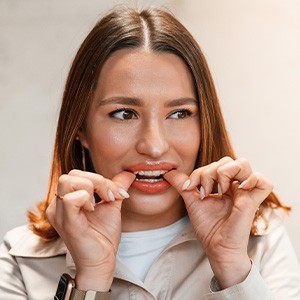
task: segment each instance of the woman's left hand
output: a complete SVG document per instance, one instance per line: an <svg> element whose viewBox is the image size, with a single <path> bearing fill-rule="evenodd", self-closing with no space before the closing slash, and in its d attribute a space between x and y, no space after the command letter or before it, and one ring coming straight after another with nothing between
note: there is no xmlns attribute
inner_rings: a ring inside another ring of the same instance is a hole
<svg viewBox="0 0 300 300"><path fill-rule="evenodd" d="M271 183L260 174L252 172L251 166L247 160L243 159L234 160L229 157L224 157L218 161L197 169L193 171L189 177L185 174L175 170L169 172L164 175L165 179L178 190L185 202L188 213L198 239L201 243L205 251L215 275L221 288L225 288L241 282L246 278L251 268L251 262L247 253L247 249L252 223L256 212L260 205L271 192L273 187ZM199 191L197 186L201 186Z"/></svg>

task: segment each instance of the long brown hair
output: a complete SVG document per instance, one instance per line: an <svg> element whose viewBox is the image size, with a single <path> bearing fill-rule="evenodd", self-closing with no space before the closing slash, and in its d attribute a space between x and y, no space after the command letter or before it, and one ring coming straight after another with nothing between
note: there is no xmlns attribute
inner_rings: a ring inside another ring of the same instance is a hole
<svg viewBox="0 0 300 300"><path fill-rule="evenodd" d="M88 35L78 50L70 70L65 87L58 123L54 148L52 167L47 198L39 203L37 213L29 212L28 216L33 232L46 240L51 240L59 236L47 220L45 212L54 195L60 175L67 173L74 168L82 169L82 151L80 142L76 140L76 136L86 117L96 85L101 68L111 53L120 49L145 47L145 42L152 51L173 53L181 57L188 67L193 77L195 89L199 103L201 131L201 143L196 167L206 165L225 156L235 157L225 126L212 77L203 54L198 44L184 26L170 13L157 8L151 8L139 12L130 8L123 8L114 10L101 19ZM289 211L289 208L281 204L273 193L263 202L262 207L282 208ZM259 217L263 217L263 208L256 214L252 228L252 235L257 232L256 222ZM90 163L88 168L92 169Z"/></svg>

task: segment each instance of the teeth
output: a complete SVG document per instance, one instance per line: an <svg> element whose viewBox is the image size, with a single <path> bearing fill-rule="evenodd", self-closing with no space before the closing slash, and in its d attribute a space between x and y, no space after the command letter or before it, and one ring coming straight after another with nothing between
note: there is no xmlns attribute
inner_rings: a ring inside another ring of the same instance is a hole
<svg viewBox="0 0 300 300"><path fill-rule="evenodd" d="M143 182L147 182L152 183L162 181L164 180L162 178L154 179L147 179L143 178L145 179L140 179L136 178L136 181Z"/></svg>
<svg viewBox="0 0 300 300"><path fill-rule="evenodd" d="M156 170L154 171L135 171L134 174L137 175L149 177L157 177L166 173L167 173L167 170Z"/></svg>

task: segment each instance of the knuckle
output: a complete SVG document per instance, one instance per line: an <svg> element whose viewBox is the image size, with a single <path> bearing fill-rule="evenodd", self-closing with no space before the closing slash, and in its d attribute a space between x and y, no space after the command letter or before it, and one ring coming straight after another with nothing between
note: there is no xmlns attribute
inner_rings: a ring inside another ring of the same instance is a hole
<svg viewBox="0 0 300 300"><path fill-rule="evenodd" d="M241 170L245 165L245 161L241 160L242 159L238 159L233 162L233 167L234 165L237 169Z"/></svg>
<svg viewBox="0 0 300 300"><path fill-rule="evenodd" d="M89 200L91 195L90 194L87 190L83 190L79 191L80 193L80 197L85 199L88 200Z"/></svg>
<svg viewBox="0 0 300 300"><path fill-rule="evenodd" d="M206 167L201 167L196 169L190 174L189 178L190 176L190 179L198 181L199 177L200 179L201 174L205 168Z"/></svg>
<svg viewBox="0 0 300 300"><path fill-rule="evenodd" d="M229 176L227 170L228 172L228 167L224 165L220 166L216 171L217 177L220 181L223 178L228 178Z"/></svg>
<svg viewBox="0 0 300 300"><path fill-rule="evenodd" d="M64 205L69 203L73 201L72 193L67 193L69 194L65 194L63 200L60 201L62 201Z"/></svg>
<svg viewBox="0 0 300 300"><path fill-rule="evenodd" d="M81 203L80 199L87 200L89 200L91 197L90 193L86 190L85 189L81 189L70 193L65 194L62 201L63 201L64 206L68 206L73 205L77 202L80 201Z"/></svg>
<svg viewBox="0 0 300 300"><path fill-rule="evenodd" d="M217 173L213 174L210 172L206 171L201 174L200 179L203 184L210 184L216 180L217 180Z"/></svg>
<svg viewBox="0 0 300 300"><path fill-rule="evenodd" d="M224 165L220 166L216 171L216 172L218 176L218 177L223 175L223 173L224 173L226 168L225 167Z"/></svg>
<svg viewBox="0 0 300 300"><path fill-rule="evenodd" d="M193 171L190 175L190 177L194 176L192 177L196 176L195 177L200 175L201 171L201 168L200 168L193 170Z"/></svg>
<svg viewBox="0 0 300 300"><path fill-rule="evenodd" d="M106 178L101 175L97 174L96 173L97 179L99 182L105 182L108 180Z"/></svg>
<svg viewBox="0 0 300 300"><path fill-rule="evenodd" d="M100 175L97 175L97 179L95 184L95 188L100 190L101 189L105 187L105 188L108 187L110 180L107 179Z"/></svg>
<svg viewBox="0 0 300 300"><path fill-rule="evenodd" d="M242 157L240 158L239 158L235 161L239 162L239 163L244 165L245 164L249 164L249 162L246 158Z"/></svg>
<svg viewBox="0 0 300 300"><path fill-rule="evenodd" d="M206 169L204 169L201 173L200 177L201 175L201 179L203 179L207 178L210 174L210 172Z"/></svg>
<svg viewBox="0 0 300 300"><path fill-rule="evenodd" d="M252 176L254 176L255 177L257 181L263 182L267 182L266 178L259 172L254 172Z"/></svg>
<svg viewBox="0 0 300 300"><path fill-rule="evenodd" d="M68 175L73 176L78 176L80 171L75 169L71 169L73 170L69 171Z"/></svg>
<svg viewBox="0 0 300 300"><path fill-rule="evenodd" d="M233 159L229 156L225 156L221 158L220 161L221 162L225 162L223 163L233 161Z"/></svg>
<svg viewBox="0 0 300 300"><path fill-rule="evenodd" d="M261 179L263 179L263 175L259 172L255 171L254 173L253 171L253 174L256 178Z"/></svg>
<svg viewBox="0 0 300 300"><path fill-rule="evenodd" d="M94 185L91 180L88 180L87 178L86 183L86 188L89 192L93 192L94 190Z"/></svg>
<svg viewBox="0 0 300 300"><path fill-rule="evenodd" d="M251 167L249 161L245 158L241 157L243 158L237 158L239 159L235 160L236 164L239 168L240 170L243 169L251 169Z"/></svg>
<svg viewBox="0 0 300 300"><path fill-rule="evenodd" d="M71 202L73 197L72 196L70 193L68 193L63 196L63 200L61 200L64 205L70 203Z"/></svg>
<svg viewBox="0 0 300 300"><path fill-rule="evenodd" d="M69 176L65 174L64 174L60 176L58 180L58 184L61 185L65 185L69 178Z"/></svg>

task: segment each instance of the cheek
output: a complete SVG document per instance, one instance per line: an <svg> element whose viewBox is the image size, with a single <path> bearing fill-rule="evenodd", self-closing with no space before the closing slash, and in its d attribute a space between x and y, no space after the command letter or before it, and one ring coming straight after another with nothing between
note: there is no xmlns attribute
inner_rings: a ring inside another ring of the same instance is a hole
<svg viewBox="0 0 300 300"><path fill-rule="evenodd" d="M126 147L129 143L130 139L131 131L121 126L113 126L110 124L106 124L106 122L101 122L100 126L95 126L90 131L91 133L89 137L89 145L93 148L98 151L98 155L102 155L102 153L110 152L116 150L122 150L119 148Z"/></svg>
<svg viewBox="0 0 300 300"><path fill-rule="evenodd" d="M188 136L181 140L181 142L179 146L180 151L179 149L181 155L184 160L186 165L193 168L196 162L198 154L199 148L199 140L194 136L189 139Z"/></svg>
<svg viewBox="0 0 300 300"><path fill-rule="evenodd" d="M111 126L105 126L104 127L102 123L101 129L91 131L89 138L89 149L94 165L97 171L101 170L108 165L112 166L117 163L118 160L123 158L125 153L132 147L132 135L131 131L125 130L118 128L117 129Z"/></svg>
<svg viewBox="0 0 300 300"><path fill-rule="evenodd" d="M198 123L194 123L196 124L189 124L191 125L184 128L177 128L177 131L173 131L172 134L172 139L174 144L177 148L179 153L184 157L190 159L188 160L194 161L196 160L200 145L200 131Z"/></svg>
<svg viewBox="0 0 300 300"><path fill-rule="evenodd" d="M171 127L167 128L170 134L171 132L173 141L177 144L181 144L181 146L189 152L198 152L198 151L200 144L200 128L198 122L194 121L195 122L190 122L186 124L180 125L182 126Z"/></svg>

